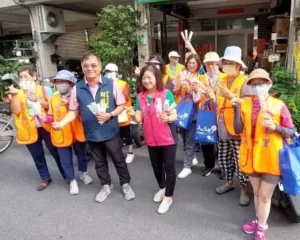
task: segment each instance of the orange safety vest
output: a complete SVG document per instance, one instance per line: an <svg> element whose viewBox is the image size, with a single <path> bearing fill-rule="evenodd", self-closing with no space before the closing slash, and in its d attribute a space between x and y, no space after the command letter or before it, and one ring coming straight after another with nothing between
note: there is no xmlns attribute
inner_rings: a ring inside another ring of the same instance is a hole
<svg viewBox="0 0 300 240"><path fill-rule="evenodd" d="M247 174L259 173L263 173L272 175L276 176L280 176L279 157L279 150L283 148L283 138L280 134L271 131L261 125L264 118L264 113L261 111L259 114L256 122L254 139L253 136L252 121L252 117L253 97L249 97L244 100L241 104L241 118L244 125L244 129L242 135L240 150L239 161L239 166L242 171ZM268 97L266 101L267 101L266 105L272 106L272 112L274 116L273 120L278 126L280 123L281 110L284 103L280 100L272 97Z"/></svg>
<svg viewBox="0 0 300 240"><path fill-rule="evenodd" d="M118 79L118 82L117 80L118 85L122 92L124 92L125 89L128 85L126 81ZM131 107L132 105L130 94L129 92L127 93L126 94L127 97L125 105L127 107ZM128 120L125 122L119 123L119 125L120 127L127 126L131 124L131 117L132 116L128 115Z"/></svg>
<svg viewBox="0 0 300 240"><path fill-rule="evenodd" d="M18 93L18 98L21 106L21 110L20 114L16 115L14 113L14 118L15 124L17 131L16 140L18 144L30 144L35 143L38 139L38 133L34 115L30 117L29 110L26 96L23 90L19 90ZM36 95L39 101L42 101L47 102L46 96L42 86L38 85L36 87ZM50 124L41 123L42 126L46 131L50 132L50 128L51 128ZM42 107L42 114L46 115L46 111Z"/></svg>
<svg viewBox="0 0 300 240"><path fill-rule="evenodd" d="M204 75L200 75L199 79L206 87L210 88L214 87L213 86L212 87L208 81L207 76L206 74L202 74ZM224 81L227 77L228 76L224 73L220 72L218 76L218 80L219 80L223 82L224 82ZM205 103L206 99L202 94L201 99L201 100L199 104L199 108L202 109Z"/></svg>
<svg viewBox="0 0 300 240"><path fill-rule="evenodd" d="M221 89L217 88L217 97L218 95L217 103L218 101L217 117L219 120L221 112L223 111L224 116L224 120L225 126L229 134L233 136L239 136L235 133L233 125L234 117L234 109L232 105L229 100L221 96L220 95L220 90ZM247 76L240 74L233 82L230 88L229 89L236 97L240 98L242 89L247 78ZM228 79L226 76L220 84L226 86L228 86Z"/></svg>
<svg viewBox="0 0 300 240"><path fill-rule="evenodd" d="M185 70L185 66L181 64L177 64L176 69L175 67L175 72L174 74L171 70L171 66L172 65L168 64L166 66L166 75L167 73L168 77L173 78L179 74L184 68Z"/></svg>
<svg viewBox="0 0 300 240"><path fill-rule="evenodd" d="M175 98L176 104L180 104L178 103L183 99L187 92L186 89L182 89L182 88L180 89L178 94L175 94ZM181 78L180 78L178 78L178 82L175 84L180 85L182 80ZM198 73L196 77L199 79L200 82L200 76Z"/></svg>
<svg viewBox="0 0 300 240"><path fill-rule="evenodd" d="M74 141L75 140L79 142L84 142L86 141L83 128L83 124L78 116L75 120L68 124L63 127L63 129L59 129L57 130L53 128L51 128L51 138L52 144L56 147L68 147L72 145ZM50 105L52 112L54 120L55 121L60 121L65 117L68 112L67 106L60 104L62 103L60 94L56 94L51 97L50 101Z"/></svg>

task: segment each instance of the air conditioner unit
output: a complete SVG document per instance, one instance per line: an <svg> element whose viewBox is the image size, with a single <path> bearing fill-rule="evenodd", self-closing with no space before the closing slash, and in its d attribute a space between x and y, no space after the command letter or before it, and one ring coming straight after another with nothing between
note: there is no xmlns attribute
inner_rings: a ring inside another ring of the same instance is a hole
<svg viewBox="0 0 300 240"><path fill-rule="evenodd" d="M43 5L36 7L37 12L38 16L38 20L39 28L41 33L65 33L66 31L65 27L64 14L62 9L55 8Z"/></svg>

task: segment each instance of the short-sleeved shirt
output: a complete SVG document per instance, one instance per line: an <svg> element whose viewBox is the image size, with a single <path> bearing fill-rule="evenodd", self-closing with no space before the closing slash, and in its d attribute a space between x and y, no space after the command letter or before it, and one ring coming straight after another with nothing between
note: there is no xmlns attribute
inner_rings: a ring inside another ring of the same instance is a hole
<svg viewBox="0 0 300 240"><path fill-rule="evenodd" d="M166 93L166 99L169 100L169 104L170 106L175 103L175 98L173 94L170 90L167 90ZM140 111L140 107L139 102L137 99L135 107L136 111ZM153 99L152 97L147 97L147 103L150 104L152 104L150 103L154 100Z"/></svg>
<svg viewBox="0 0 300 240"><path fill-rule="evenodd" d="M288 128L293 128L293 123L290 112L289 111L286 105L284 104L281 109L280 122L280 126ZM260 112L261 108L258 98L253 100L252 115L252 132L255 133L255 129L259 112Z"/></svg>
<svg viewBox="0 0 300 240"><path fill-rule="evenodd" d="M53 95L53 91L51 87L47 86L43 86L45 91L45 94L47 98L51 97Z"/></svg>
<svg viewBox="0 0 300 240"><path fill-rule="evenodd" d="M113 82L113 93L116 105L118 106L120 105L124 105L126 102L125 98L122 92L117 83L117 82L112 80ZM70 99L69 104L69 110L74 111L78 111L79 107L79 103L77 97L76 85L75 85L72 90ZM102 83L101 76L100 76L97 84L91 84L85 79L84 78L85 83L89 88L91 92L94 99L99 88Z"/></svg>

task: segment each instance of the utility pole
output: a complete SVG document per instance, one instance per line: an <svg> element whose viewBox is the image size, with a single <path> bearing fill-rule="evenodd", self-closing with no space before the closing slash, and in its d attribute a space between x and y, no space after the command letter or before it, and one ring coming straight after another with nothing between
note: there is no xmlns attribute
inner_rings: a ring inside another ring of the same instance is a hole
<svg viewBox="0 0 300 240"><path fill-rule="evenodd" d="M287 69L292 72L293 70L293 46L295 39L295 34L296 30L295 21L295 0L291 0L291 4L290 19L289 37L288 42L288 47L287 64Z"/></svg>

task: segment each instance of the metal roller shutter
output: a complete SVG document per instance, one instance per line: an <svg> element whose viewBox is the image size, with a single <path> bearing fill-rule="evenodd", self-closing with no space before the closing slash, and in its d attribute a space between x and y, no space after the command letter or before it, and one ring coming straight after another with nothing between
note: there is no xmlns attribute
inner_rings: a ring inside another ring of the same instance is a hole
<svg viewBox="0 0 300 240"><path fill-rule="evenodd" d="M256 19L256 23L258 26L258 39L266 39L267 41L271 38L273 23L273 21L267 18L269 17L266 16L257 16Z"/></svg>
<svg viewBox="0 0 300 240"><path fill-rule="evenodd" d="M81 58L88 50L88 46L86 36L85 29L80 29L78 30L72 30L68 31L63 35L57 39L56 44L58 48L57 49L57 54L61 56L64 59L81 59Z"/></svg>

